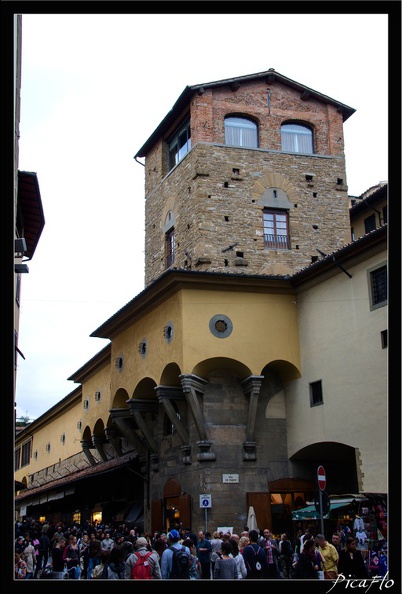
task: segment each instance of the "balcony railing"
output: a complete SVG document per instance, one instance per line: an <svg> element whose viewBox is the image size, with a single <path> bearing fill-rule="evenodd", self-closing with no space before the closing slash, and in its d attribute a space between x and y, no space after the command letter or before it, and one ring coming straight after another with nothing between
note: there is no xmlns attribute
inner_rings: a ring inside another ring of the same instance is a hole
<svg viewBox="0 0 402 594"><path fill-rule="evenodd" d="M264 247L268 249L276 249L285 250L290 249L290 240L289 236L285 235L264 234Z"/></svg>
<svg viewBox="0 0 402 594"><path fill-rule="evenodd" d="M174 251L173 253L167 254L166 259L166 268L168 268L174 264L175 256Z"/></svg>

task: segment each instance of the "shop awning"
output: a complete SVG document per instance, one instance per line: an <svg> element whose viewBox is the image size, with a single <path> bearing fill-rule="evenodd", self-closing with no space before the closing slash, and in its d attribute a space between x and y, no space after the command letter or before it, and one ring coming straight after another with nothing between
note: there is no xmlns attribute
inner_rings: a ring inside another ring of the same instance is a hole
<svg viewBox="0 0 402 594"><path fill-rule="evenodd" d="M304 508L299 509L292 512L292 519L297 521L313 519L316 520L322 519L320 515L317 511L314 505L311 505ZM349 505L353 500L350 500L350 502L332 502L331 500L330 507L330 511L329 513L335 509ZM324 515L324 519L328 518L328 514Z"/></svg>
<svg viewBox="0 0 402 594"><path fill-rule="evenodd" d="M136 523L142 523L144 520L143 506L143 502L135 502L131 507L125 518L125 522Z"/></svg>

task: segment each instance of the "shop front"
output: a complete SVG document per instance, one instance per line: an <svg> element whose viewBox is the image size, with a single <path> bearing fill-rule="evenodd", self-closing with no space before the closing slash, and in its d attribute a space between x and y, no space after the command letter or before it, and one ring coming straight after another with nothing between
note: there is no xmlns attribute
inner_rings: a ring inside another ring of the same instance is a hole
<svg viewBox="0 0 402 594"><path fill-rule="evenodd" d="M358 547L362 554L367 568L371 576L376 575L378 562L378 553L383 547L387 540L387 496L383 494L347 494L349 495L330 496L330 511L323 517L324 535L330 543L333 532L339 532L341 536L342 545L348 536L353 536L357 539ZM292 520L295 524L297 529L303 532L309 527L316 534L321 531L321 517L314 504L309 501L309 505L292 512Z"/></svg>

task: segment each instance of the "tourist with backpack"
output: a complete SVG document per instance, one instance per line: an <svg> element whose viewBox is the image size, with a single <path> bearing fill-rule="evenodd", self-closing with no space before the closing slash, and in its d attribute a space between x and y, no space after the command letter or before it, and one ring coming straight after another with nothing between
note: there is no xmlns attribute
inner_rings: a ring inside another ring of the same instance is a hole
<svg viewBox="0 0 402 594"><path fill-rule="evenodd" d="M189 570L189 580L196 580L201 579L201 565L197 556L196 551L196 547L193 540L189 537L182 542L182 545L187 546L191 553L191 557L192 561L191 566Z"/></svg>
<svg viewBox="0 0 402 594"><path fill-rule="evenodd" d="M249 534L250 544L244 547L243 552L243 556L247 571L247 575L245 579L266 579L268 577L268 567L267 556L263 548L258 545L259 532L256 530L250 530Z"/></svg>
<svg viewBox="0 0 402 594"><path fill-rule="evenodd" d="M180 544L180 535L178 531L173 528L168 534L168 542L169 546L163 553L161 559L161 569L162 579L190 579L189 572L191 565L191 553L188 547Z"/></svg>
<svg viewBox="0 0 402 594"><path fill-rule="evenodd" d="M146 538L142 537L138 537L135 543L135 552L128 556L126 560L125 577L127 579L161 579L162 577L159 561L159 554L151 548Z"/></svg>

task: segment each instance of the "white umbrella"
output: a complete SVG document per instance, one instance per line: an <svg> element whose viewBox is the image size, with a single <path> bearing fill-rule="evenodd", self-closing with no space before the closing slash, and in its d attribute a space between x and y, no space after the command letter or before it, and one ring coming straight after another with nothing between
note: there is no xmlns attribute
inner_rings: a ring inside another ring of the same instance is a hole
<svg viewBox="0 0 402 594"><path fill-rule="evenodd" d="M250 506L249 508L247 520L247 525L249 529L249 531L252 530L258 530L257 522L255 512L253 506Z"/></svg>

